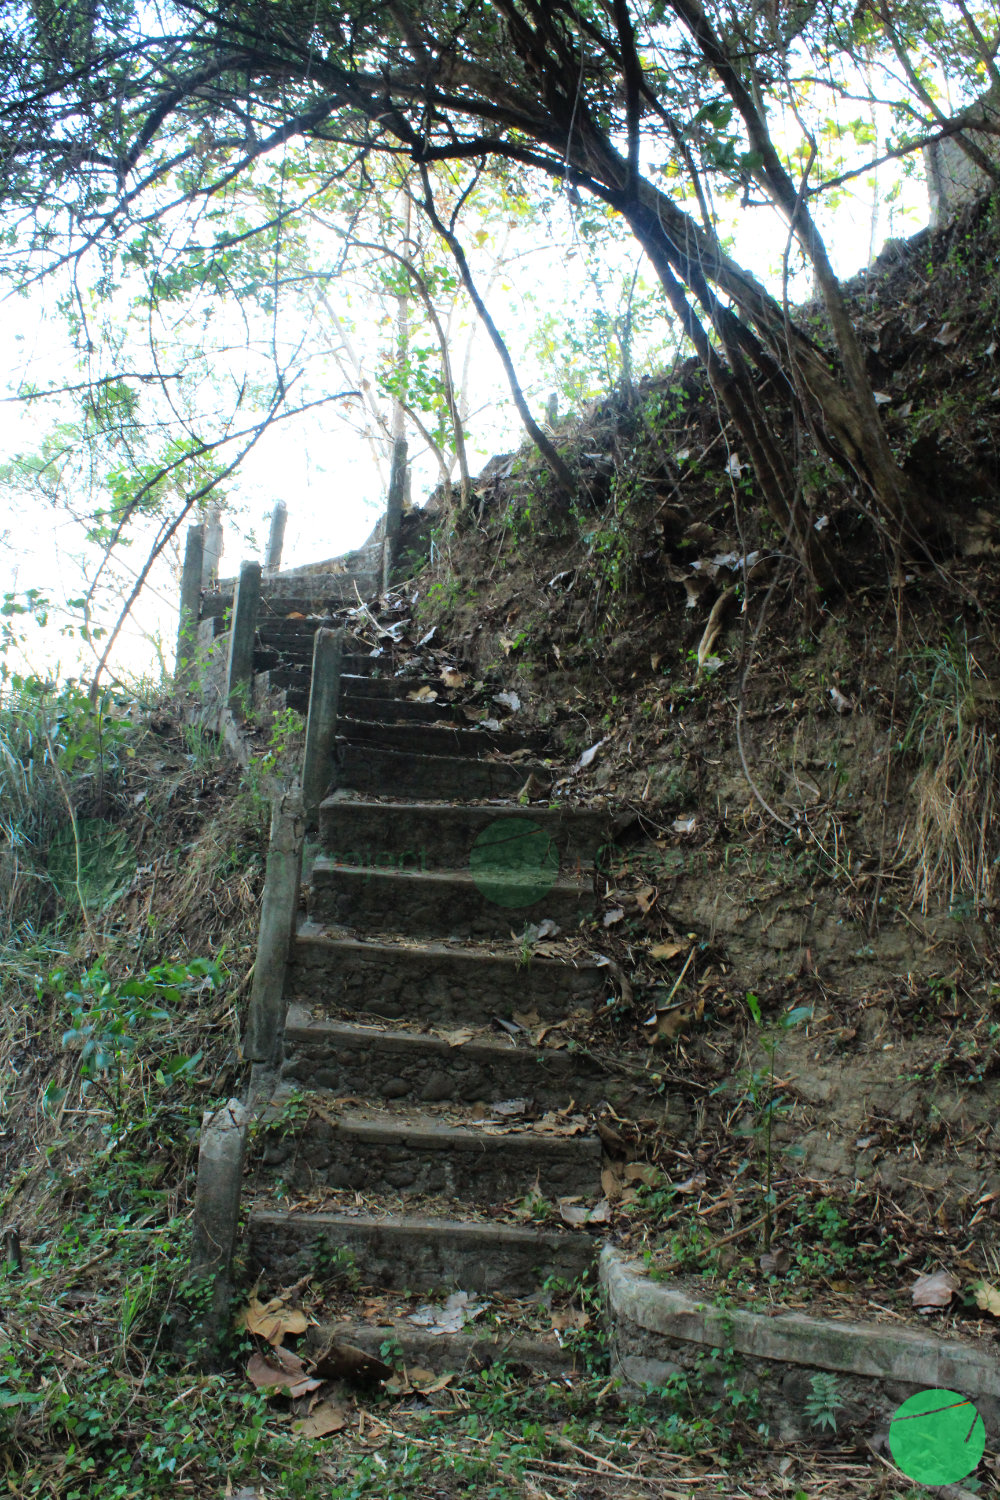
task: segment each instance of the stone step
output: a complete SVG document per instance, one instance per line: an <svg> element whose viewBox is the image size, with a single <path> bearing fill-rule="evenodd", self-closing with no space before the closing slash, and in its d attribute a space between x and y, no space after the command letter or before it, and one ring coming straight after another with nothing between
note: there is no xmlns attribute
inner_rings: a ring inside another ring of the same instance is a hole
<svg viewBox="0 0 1000 1500"><path fill-rule="evenodd" d="M302 922L293 943L287 994L301 1005L322 1009L326 1006L415 1023L432 1022L437 1025L481 1023L493 1014L509 1018L513 1011L535 1011L542 1021L561 1019L573 1009L590 1005L607 991L607 971L594 965L565 963L548 958L532 957L526 965L509 942L507 952L495 953L486 948L425 943L418 947L330 935L313 922Z"/></svg>
<svg viewBox="0 0 1000 1500"><path fill-rule="evenodd" d="M378 586L371 572L346 572L284 581L265 577L262 582L259 618L286 617L292 613L309 616L357 605L356 584L363 600L372 598ZM232 608L235 581L228 578L202 596L201 619L222 615Z"/></svg>
<svg viewBox="0 0 1000 1500"><path fill-rule="evenodd" d="M386 676L372 677L366 674L351 674L345 670L341 679L341 693L346 704L357 698L406 699L408 694L424 688L440 693L444 690L439 679L415 676Z"/></svg>
<svg viewBox="0 0 1000 1500"><path fill-rule="evenodd" d="M356 707L348 717L345 706L338 719L338 735L354 744L369 744L384 748L394 748L421 754L444 756L481 756L493 753L508 754L519 749L530 749L540 753L548 747L548 737L541 734L502 730L498 732L482 730L471 726L455 728L421 724L396 724L369 720L359 716Z"/></svg>
<svg viewBox="0 0 1000 1500"><path fill-rule="evenodd" d="M334 1257L350 1255L364 1285L417 1291L464 1290L471 1292L501 1291L512 1296L533 1294L550 1275L575 1280L592 1267L600 1243L585 1232L547 1230L486 1222L402 1215L382 1217L326 1212L287 1212L259 1205L251 1212L248 1234L248 1269L251 1277L265 1270L271 1282L288 1285L311 1272L320 1288Z"/></svg>
<svg viewBox="0 0 1000 1500"><path fill-rule="evenodd" d="M333 629L343 625L342 617L328 614L311 614L290 618L284 613L270 613L262 609L257 621L257 635L262 642L279 646L285 643L295 644L303 640L311 641L319 628ZM356 650L362 649L356 638L350 637L351 646Z"/></svg>
<svg viewBox="0 0 1000 1500"><path fill-rule="evenodd" d="M503 1321L487 1323L476 1332L440 1333L415 1325L406 1315L378 1324L353 1319L322 1321L306 1335L306 1350L320 1352L334 1342L351 1345L372 1357L381 1358L386 1345L390 1345L405 1368L429 1370L435 1374L457 1371L461 1376L474 1375L502 1361L505 1368L523 1368L536 1379L546 1377L553 1379L570 1375L581 1362L571 1347L561 1347L553 1333L546 1336L511 1325L509 1300L497 1304Z"/></svg>
<svg viewBox="0 0 1000 1500"><path fill-rule="evenodd" d="M540 763L530 761L510 762L450 756L427 756L399 750L357 745L338 740L335 786L369 795L421 800L459 801L463 799L478 800L500 797L516 798L533 772L544 786L551 782L551 773Z"/></svg>
<svg viewBox="0 0 1000 1500"><path fill-rule="evenodd" d="M296 1193L314 1193L322 1188L360 1192L371 1198L379 1193L444 1197L480 1207L536 1193L552 1203L561 1196L580 1195L592 1201L601 1195L601 1145L596 1134L548 1135L524 1128L502 1132L484 1125L452 1124L434 1115L373 1108L358 1111L339 1108L333 1096L308 1095L303 1102L310 1113L304 1123L263 1134L263 1166Z"/></svg>
<svg viewBox="0 0 1000 1500"><path fill-rule="evenodd" d="M481 868L489 859L498 869L525 864L538 870L562 871L579 879L594 865L597 852L607 836L607 817L603 812L574 807L461 805L442 803L382 803L333 797L320 804L319 833L322 850L343 865L421 868L468 868L473 857Z"/></svg>
<svg viewBox="0 0 1000 1500"><path fill-rule="evenodd" d="M408 1104L439 1103L469 1104L523 1098L549 1110L563 1108L572 1102L590 1107L606 1099L618 1108L626 1094L633 1093L622 1080L610 1078L594 1059L566 1049L532 1047L529 1036L524 1044L484 1035L453 1046L446 1038L413 1031L386 1031L370 1025L315 1019L299 1007L292 1007L286 1019L282 1079L297 1085L330 1091L339 1096L355 1095L370 1101L390 1100Z"/></svg>
<svg viewBox="0 0 1000 1500"><path fill-rule="evenodd" d="M407 869L382 870L334 863L327 855L319 855L313 864L308 899L308 912L310 919L368 932L391 932L413 936L472 938L504 937L544 918L551 918L565 931L575 929L594 908L593 890L587 883L564 877L551 879L547 870L484 868L478 882L471 872L444 872Z"/></svg>
<svg viewBox="0 0 1000 1500"><path fill-rule="evenodd" d="M476 728L475 722L466 718L461 708L446 701L410 701L405 697L360 695L351 690L344 690L343 682L360 680L344 678L341 685L340 710L349 719L381 724L433 724L446 723L455 729ZM379 679L361 679L378 684Z"/></svg>

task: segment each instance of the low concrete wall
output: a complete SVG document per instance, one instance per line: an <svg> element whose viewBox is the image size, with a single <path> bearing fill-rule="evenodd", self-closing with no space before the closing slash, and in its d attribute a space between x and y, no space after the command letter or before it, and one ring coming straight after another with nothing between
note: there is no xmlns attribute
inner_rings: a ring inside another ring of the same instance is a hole
<svg viewBox="0 0 1000 1500"><path fill-rule="evenodd" d="M779 1441L842 1442L847 1435L870 1441L886 1428L893 1412L905 1398L928 1387L955 1390L973 1399L990 1432L1000 1428L1000 1357L978 1344L889 1323L849 1322L788 1312L762 1313L695 1300L690 1294L657 1281L609 1245L602 1254L600 1271L608 1316L612 1371L631 1387L662 1388L682 1376L711 1395L722 1395L727 1378L746 1394L756 1393L756 1421L765 1422ZM843 1408L837 1412L838 1433L812 1426L804 1408L814 1375L822 1371L836 1375Z"/></svg>

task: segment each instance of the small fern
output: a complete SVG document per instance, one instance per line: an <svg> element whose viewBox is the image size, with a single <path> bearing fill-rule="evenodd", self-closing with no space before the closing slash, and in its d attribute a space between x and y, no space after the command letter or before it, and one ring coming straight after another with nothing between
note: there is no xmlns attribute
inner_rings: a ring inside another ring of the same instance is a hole
<svg viewBox="0 0 1000 1500"><path fill-rule="evenodd" d="M836 1376L830 1373L824 1372L815 1374L810 1381L811 1393L805 1400L804 1409L813 1427L819 1429L828 1428L837 1433L837 1419L836 1412L845 1405L839 1394L839 1383Z"/></svg>

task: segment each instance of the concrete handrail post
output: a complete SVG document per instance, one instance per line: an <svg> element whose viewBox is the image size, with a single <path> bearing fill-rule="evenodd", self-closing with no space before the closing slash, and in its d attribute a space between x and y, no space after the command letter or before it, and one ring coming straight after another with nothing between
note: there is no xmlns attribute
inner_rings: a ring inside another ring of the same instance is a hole
<svg viewBox="0 0 1000 1500"><path fill-rule="evenodd" d="M334 630L322 628L315 633L310 694L305 737L302 773L302 792L305 826L307 830L317 826L319 805L332 778L343 654L346 632L343 628Z"/></svg>
<svg viewBox="0 0 1000 1500"><path fill-rule="evenodd" d="M210 1296L197 1318L203 1360L209 1363L225 1341L229 1323L231 1296L231 1268L238 1230L242 1178L250 1113L235 1097L215 1112L204 1112L199 1148L190 1269L192 1281L211 1279Z"/></svg>
<svg viewBox="0 0 1000 1500"><path fill-rule="evenodd" d="M266 572L275 571L279 568L282 554L283 542L287 519L287 508L284 502L278 500L273 508L264 566Z"/></svg>
<svg viewBox="0 0 1000 1500"><path fill-rule="evenodd" d="M297 789L275 798L273 805L265 881L260 913L256 956L244 1049L245 1059L272 1066L279 1062L284 1025L284 984L294 934L300 884L304 827L302 797Z"/></svg>
<svg viewBox="0 0 1000 1500"><path fill-rule="evenodd" d="M180 608L175 671L175 681L178 688L185 689L190 686L196 664L205 535L204 525L196 524L187 529L180 597Z"/></svg>
<svg viewBox="0 0 1000 1500"><path fill-rule="evenodd" d="M261 580L261 565L255 561L242 563L235 591L230 634L226 682L226 702L231 711L239 715L248 712L252 695L253 659Z"/></svg>
<svg viewBox="0 0 1000 1500"><path fill-rule="evenodd" d="M394 444L388 493L382 559L382 592L388 592L398 553L399 537L406 486L407 462L407 443L405 438L398 438Z"/></svg>
<svg viewBox="0 0 1000 1500"><path fill-rule="evenodd" d="M208 589L217 582L223 541L222 510L220 504L216 503L209 506L205 531L204 552L202 571L202 587Z"/></svg>

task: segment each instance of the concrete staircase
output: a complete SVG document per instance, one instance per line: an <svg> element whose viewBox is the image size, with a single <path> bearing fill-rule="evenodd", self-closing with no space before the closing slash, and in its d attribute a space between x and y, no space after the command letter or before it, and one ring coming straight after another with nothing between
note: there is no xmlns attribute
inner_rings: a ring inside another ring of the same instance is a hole
<svg viewBox="0 0 1000 1500"><path fill-rule="evenodd" d="M636 1089L580 1051L548 1046L513 1014L550 1024L591 1005L602 993L602 971L593 961L534 956L516 934L548 917L571 935L593 912L593 859L604 832L601 813L559 805L522 805L517 797L531 774L546 786L552 779L537 736L470 728L429 668L409 655L407 676L395 675L392 657L347 649L330 791L321 806L317 846L308 851L308 881L286 989L288 1008L280 1079L252 1151L253 1201L248 1234L250 1269L273 1287L312 1274L314 1289L349 1256L361 1284L396 1296L456 1290L508 1298L531 1297L550 1276L574 1279L590 1268L599 1245L593 1231L564 1227L556 1206L562 1197L592 1206L601 1196L602 1150L592 1111L605 1099L623 1103ZM283 620L260 630L260 650L276 653L269 681L281 673L289 703L305 706L314 621ZM388 1330L341 1306L353 1342L374 1349ZM390 1333L408 1349L416 1331L401 1312ZM487 1362L501 1345L494 1341L470 1342L468 1357ZM553 1335L548 1342L553 1368L565 1367L566 1355ZM438 702L409 697L426 682L442 692ZM454 1337L437 1347L456 1359ZM424 1337L415 1357L430 1358Z"/></svg>

